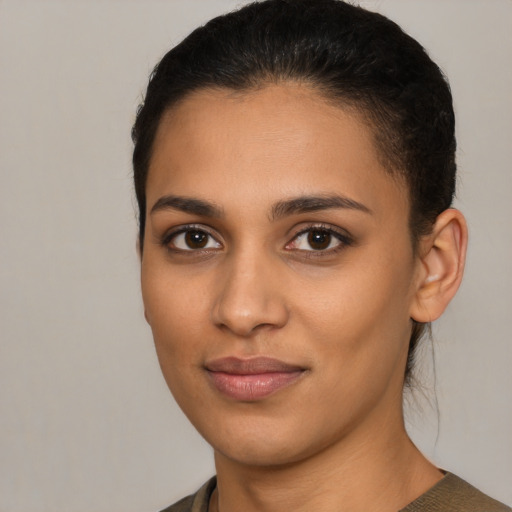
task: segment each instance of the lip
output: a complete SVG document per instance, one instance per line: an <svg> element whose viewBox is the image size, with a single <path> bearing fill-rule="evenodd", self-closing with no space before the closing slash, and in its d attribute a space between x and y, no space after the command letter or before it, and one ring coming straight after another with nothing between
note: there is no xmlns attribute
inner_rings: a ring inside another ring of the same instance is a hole
<svg viewBox="0 0 512 512"><path fill-rule="evenodd" d="M214 387L222 394L235 400L252 402L260 400L285 388L297 381L307 369L296 365L292 365L276 359L265 357L259 357L248 359L242 359L235 357L227 357L208 362L205 366Z"/></svg>

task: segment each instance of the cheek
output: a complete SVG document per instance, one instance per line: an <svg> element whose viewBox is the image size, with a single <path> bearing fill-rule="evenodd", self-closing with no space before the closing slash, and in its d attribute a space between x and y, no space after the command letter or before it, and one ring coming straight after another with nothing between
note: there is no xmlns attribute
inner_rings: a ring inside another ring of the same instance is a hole
<svg viewBox="0 0 512 512"><path fill-rule="evenodd" d="M150 261L143 263L141 279L143 299L147 320L152 330L156 347L160 360L179 361L186 357L187 352L194 352L194 344L201 338L199 334L204 322L209 316L206 305L206 299L204 295L204 287L197 287L195 282L180 279L179 275L174 275L165 268L160 269L158 265Z"/></svg>
<svg viewBox="0 0 512 512"><path fill-rule="evenodd" d="M197 375L201 365L201 360L197 358L201 351L200 345L205 336L200 334L206 313L204 306L204 301L198 299L202 294L192 293L193 287L184 285L179 279L158 271L156 265L148 265L146 270L143 264L142 275L142 293L147 319L152 331L158 360L165 380L174 397L186 414L190 404L196 404L199 408L206 407L203 397L197 385Z"/></svg>
<svg viewBox="0 0 512 512"><path fill-rule="evenodd" d="M310 331L311 335L322 347L332 373L338 372L345 375L354 375L349 381L357 385L369 374L382 379L390 376L405 359L407 352L410 330L409 310L410 280L408 265L399 266L391 261L371 265L370 261L364 262L360 265L350 265L350 271L339 273L336 280L326 280L322 294L311 290L305 292L302 302L302 322Z"/></svg>

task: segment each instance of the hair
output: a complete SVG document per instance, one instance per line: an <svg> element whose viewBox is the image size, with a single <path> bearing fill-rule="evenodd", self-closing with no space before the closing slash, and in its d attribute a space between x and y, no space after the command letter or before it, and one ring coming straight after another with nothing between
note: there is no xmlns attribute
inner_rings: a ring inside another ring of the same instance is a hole
<svg viewBox="0 0 512 512"><path fill-rule="evenodd" d="M143 251L146 211L146 184L155 136L163 115L192 92L212 88L224 88L239 91L251 91L268 85L290 82L304 83L336 105L357 110L370 125L378 152L387 172L404 180L409 192L410 205L409 224L414 251L420 238L430 232L437 216L451 205L455 189L455 122L450 88L441 70L429 57L422 46L386 17L340 0L266 0L249 4L236 11L215 18L193 32L165 55L152 72L144 101L139 107L132 133L134 143L133 162L135 191L139 209L139 244ZM410 384L416 346L429 324L413 322L404 384Z"/></svg>

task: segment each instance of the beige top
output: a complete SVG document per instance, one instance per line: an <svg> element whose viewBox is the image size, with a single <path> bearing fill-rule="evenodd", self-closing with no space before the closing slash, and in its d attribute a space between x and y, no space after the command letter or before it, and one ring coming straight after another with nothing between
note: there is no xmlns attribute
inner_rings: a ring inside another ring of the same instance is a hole
<svg viewBox="0 0 512 512"><path fill-rule="evenodd" d="M512 512L511 508L487 496L460 478L451 473L447 473L440 481L429 490L399 512ZM185 498L165 509L160 512L208 512L208 505L210 497L216 485L215 476L202 486L198 492Z"/></svg>

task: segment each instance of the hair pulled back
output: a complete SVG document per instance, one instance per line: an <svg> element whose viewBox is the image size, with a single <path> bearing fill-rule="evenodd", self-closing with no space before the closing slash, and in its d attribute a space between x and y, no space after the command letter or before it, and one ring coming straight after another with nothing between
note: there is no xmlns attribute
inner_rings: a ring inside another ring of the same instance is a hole
<svg viewBox="0 0 512 512"><path fill-rule="evenodd" d="M249 4L234 12L215 18L193 32L164 56L151 75L143 104L139 108L132 132L134 144L133 161L135 189L139 210L140 247L143 251L146 211L146 183L154 139L163 114L193 91L209 88L226 88L239 91L255 89L269 84L293 81L307 84L326 98L344 107L356 108L369 123L378 150L387 171L402 178L409 189L410 209L409 226L414 247L421 236L429 232L438 215L452 204L455 187L455 122L450 89L442 73L419 43L402 31L399 26L384 16L338 0L266 0ZM427 325L414 322L410 341L406 377L408 384L414 357L414 350Z"/></svg>

